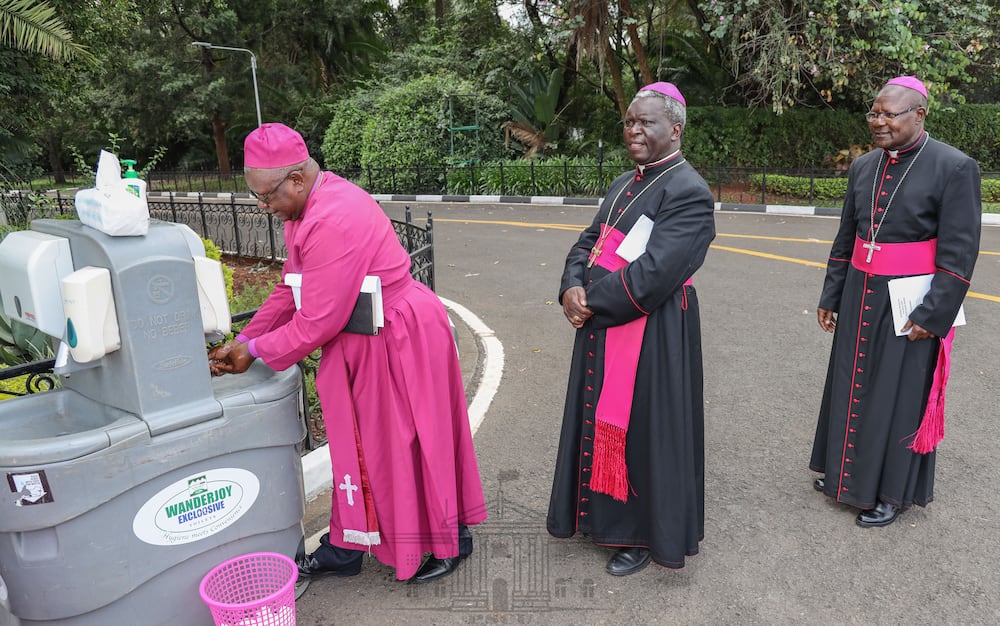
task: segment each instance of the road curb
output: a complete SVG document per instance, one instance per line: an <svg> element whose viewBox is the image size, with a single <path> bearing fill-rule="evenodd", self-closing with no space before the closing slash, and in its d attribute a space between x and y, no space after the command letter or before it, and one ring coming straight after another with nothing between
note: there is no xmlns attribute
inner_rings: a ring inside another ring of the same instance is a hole
<svg viewBox="0 0 1000 626"><path fill-rule="evenodd" d="M550 196L461 195L433 194L371 194L376 201L383 202L447 203L526 204L545 206L599 206L604 198L593 198ZM812 205L791 205L715 202L715 210L722 212L744 212L789 215L839 217L842 212L841 208ZM198 198L209 199L252 198L248 193L213 193L179 192L170 193L150 192L148 198ZM983 213L982 224L1000 225L1000 214Z"/></svg>

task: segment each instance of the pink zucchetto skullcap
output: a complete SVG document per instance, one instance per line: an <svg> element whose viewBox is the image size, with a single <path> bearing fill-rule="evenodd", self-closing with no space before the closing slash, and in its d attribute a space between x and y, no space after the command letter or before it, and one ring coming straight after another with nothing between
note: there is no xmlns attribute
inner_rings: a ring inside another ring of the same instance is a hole
<svg viewBox="0 0 1000 626"><path fill-rule="evenodd" d="M304 162L310 158L307 147L300 133L281 123L265 123L247 135L244 144L244 168L270 169L283 167Z"/></svg>
<svg viewBox="0 0 1000 626"><path fill-rule="evenodd" d="M927 91L923 83L913 75L904 75L892 79L887 82L885 86L894 85L905 87L916 91L923 95L926 99L928 96Z"/></svg>
<svg viewBox="0 0 1000 626"><path fill-rule="evenodd" d="M641 90L649 90L658 92L681 103L681 105L686 107L686 102L683 96L679 90L674 84L667 82L656 82L642 87Z"/></svg>

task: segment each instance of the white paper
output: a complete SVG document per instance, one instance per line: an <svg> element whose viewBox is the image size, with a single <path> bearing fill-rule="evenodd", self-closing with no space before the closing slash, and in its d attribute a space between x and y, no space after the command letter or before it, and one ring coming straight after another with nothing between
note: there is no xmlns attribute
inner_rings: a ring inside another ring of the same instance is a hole
<svg viewBox="0 0 1000 626"><path fill-rule="evenodd" d="M296 309L297 310L301 309L301 289L302 275L298 273L287 273L284 278L284 284L291 288Z"/></svg>
<svg viewBox="0 0 1000 626"><path fill-rule="evenodd" d="M379 276L369 275L364 278L360 291L363 293L369 293L373 294L373 298L375 311L375 323L378 328L384 327L384 313L382 299L382 294L381 281ZM301 309L301 295L302 275L298 273L286 273L284 279L284 284L290 287L292 291L296 309Z"/></svg>
<svg viewBox="0 0 1000 626"><path fill-rule="evenodd" d="M86 225L97 229L111 236L141 236L147 234L149 225L148 201L145 195L137 197L129 192L126 187L126 180L121 178L121 167L116 156L106 151L101 150L95 178L95 187L78 190L74 197L74 204L80 221Z"/></svg>
<svg viewBox="0 0 1000 626"><path fill-rule="evenodd" d="M893 279L888 282L889 293L892 309L894 327L896 336L908 335L910 331L902 331L908 320L911 312L922 303L924 297L930 288L933 274L927 274L901 278ZM960 326L966 324L963 303L952 326Z"/></svg>
<svg viewBox="0 0 1000 626"><path fill-rule="evenodd" d="M384 314L382 298L382 293L380 276L368 275L364 279L360 291L363 293L372 293L373 297L375 313L375 319L376 327L380 328L384 327Z"/></svg>
<svg viewBox="0 0 1000 626"><path fill-rule="evenodd" d="M631 262L644 253L653 228L654 222L645 215L641 215L619 245L616 251L616 254L627 261Z"/></svg>

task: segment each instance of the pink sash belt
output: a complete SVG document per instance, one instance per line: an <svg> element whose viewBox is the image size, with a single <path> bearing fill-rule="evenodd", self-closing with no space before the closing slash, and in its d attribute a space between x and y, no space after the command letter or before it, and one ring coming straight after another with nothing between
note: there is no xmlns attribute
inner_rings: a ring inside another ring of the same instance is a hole
<svg viewBox="0 0 1000 626"><path fill-rule="evenodd" d="M874 243L877 247L872 251L871 262L867 262L870 248L863 247L869 243L858 237L855 242L851 264L860 271L875 275L892 276L931 274L936 273L936 239L919 242L903 243ZM955 333L952 327L945 337L940 337L938 355L931 388L920 425L908 447L917 453L926 454L932 452L944 436L944 416L945 394L950 371L951 351Z"/></svg>
<svg viewBox="0 0 1000 626"><path fill-rule="evenodd" d="M606 329L602 386L596 408L593 464L590 487L593 492L605 494L621 502L627 502L630 490L625 452L625 447L634 392L637 368L648 315L643 315L633 321ZM630 263L615 253L624 238L624 233L612 228L603 239L602 252L594 262L611 273L626 266ZM693 286L693 279L688 277L683 286ZM602 235L608 227L602 224Z"/></svg>
<svg viewBox="0 0 1000 626"><path fill-rule="evenodd" d="M899 276L935 273L936 239L919 242L893 243L875 243L875 248L872 254L871 263L867 262L869 249L864 247L870 243L857 236L851 261L853 266L860 271L877 275L892 276Z"/></svg>

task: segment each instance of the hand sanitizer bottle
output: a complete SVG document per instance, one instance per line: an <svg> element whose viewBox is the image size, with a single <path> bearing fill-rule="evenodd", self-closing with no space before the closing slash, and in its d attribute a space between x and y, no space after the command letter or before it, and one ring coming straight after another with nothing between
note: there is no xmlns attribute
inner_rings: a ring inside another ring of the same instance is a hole
<svg viewBox="0 0 1000 626"><path fill-rule="evenodd" d="M126 191L140 199L145 201L147 185L146 181L139 179L138 174L134 168L136 161L129 159L121 159L121 163L127 167L124 175Z"/></svg>

